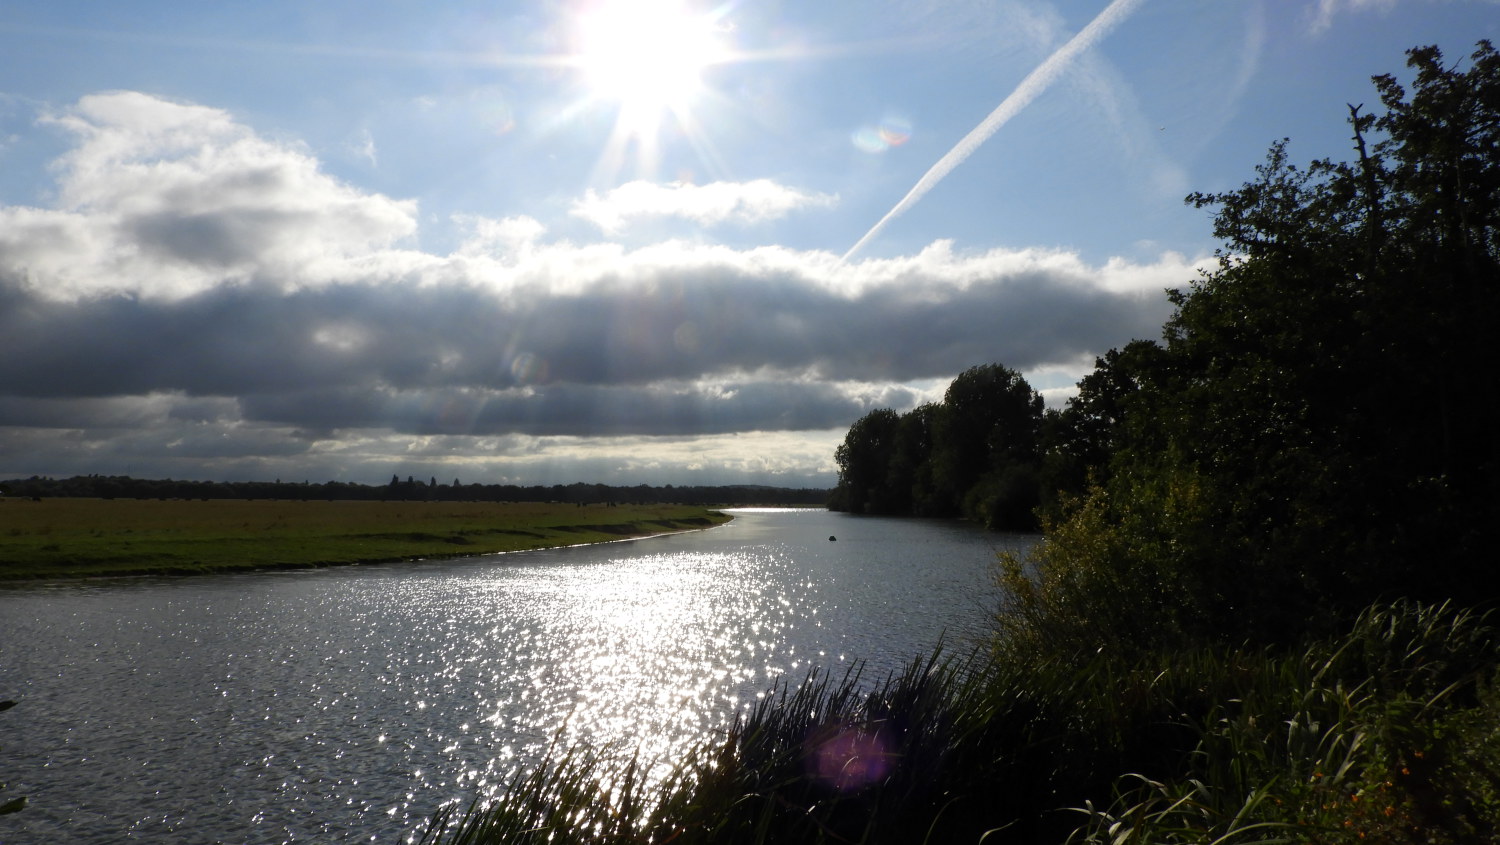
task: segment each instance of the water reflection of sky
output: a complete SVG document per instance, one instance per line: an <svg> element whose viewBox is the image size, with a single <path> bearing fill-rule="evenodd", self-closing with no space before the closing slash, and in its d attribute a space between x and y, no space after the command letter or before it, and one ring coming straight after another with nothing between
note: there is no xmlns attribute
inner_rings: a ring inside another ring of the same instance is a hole
<svg viewBox="0 0 1500 845"><path fill-rule="evenodd" d="M938 636L982 627L988 562L999 539L962 526L857 519L819 512L759 512L717 529L648 541L518 555L508 559L178 580L137 579L105 585L0 591L0 694L22 704L0 717L0 742L12 791L32 798L25 812L0 819L0 842L16 831L46 841L247 842L397 840L443 801L494 790L556 742L640 752L642 763L667 765L784 677L801 678L812 665L838 667L858 657L886 669L931 647Z"/></svg>

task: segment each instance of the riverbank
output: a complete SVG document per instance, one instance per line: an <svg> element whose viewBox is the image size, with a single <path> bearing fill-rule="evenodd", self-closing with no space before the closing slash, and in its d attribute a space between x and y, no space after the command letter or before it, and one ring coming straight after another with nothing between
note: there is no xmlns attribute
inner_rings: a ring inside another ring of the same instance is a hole
<svg viewBox="0 0 1500 845"><path fill-rule="evenodd" d="M613 541L709 527L728 521L730 516L705 507L677 505L626 505L554 503L172 500L58 498L40 500L0 499L0 580L147 574L189 574L260 569L296 568L449 558Z"/></svg>

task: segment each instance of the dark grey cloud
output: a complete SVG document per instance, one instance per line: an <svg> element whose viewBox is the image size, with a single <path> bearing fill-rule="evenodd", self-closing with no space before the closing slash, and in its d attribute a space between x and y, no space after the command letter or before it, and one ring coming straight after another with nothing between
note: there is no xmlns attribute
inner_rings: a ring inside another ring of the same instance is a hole
<svg viewBox="0 0 1500 845"><path fill-rule="evenodd" d="M267 213L248 215L241 213L184 213L174 210L143 215L127 222L125 228L129 239L157 257L220 268L228 268L253 261L269 246L267 236L285 221L272 219Z"/></svg>
<svg viewBox="0 0 1500 845"><path fill-rule="evenodd" d="M248 396L241 402L247 420L301 426L320 431L380 428L415 434L454 434L482 436L515 433L537 436L701 435L756 431L791 431L836 428L878 407L912 407L921 397L912 389L895 385L866 394L852 394L834 383L764 380L707 385L657 384L630 387L558 384L503 391L443 390L390 391L353 388Z"/></svg>
<svg viewBox="0 0 1500 845"><path fill-rule="evenodd" d="M343 285L285 293L269 286L235 285L172 301L114 295L74 301L49 300L0 280L0 328L9 349L0 364L0 390L10 395L44 397L129 395L163 391L219 396L375 387L408 390L451 388L503 389L539 383L611 387L718 378L766 370L784 377L812 375L824 380L902 382L949 375L976 363L998 361L1021 370L1072 360L1156 332L1167 312L1165 297L1111 292L1035 270L943 291L943 279L908 279L849 298L802 278L749 276L723 266L665 270L646 288L600 279L582 294L511 301L474 285L437 286L414 283Z"/></svg>
<svg viewBox="0 0 1500 845"><path fill-rule="evenodd" d="M0 426L0 466L6 467L0 477L33 475L114 474L184 478L228 478L233 467L277 465L289 469L298 465L312 451L313 443L290 435L285 429L236 423L229 425L189 423L164 418L150 425L48 427Z"/></svg>

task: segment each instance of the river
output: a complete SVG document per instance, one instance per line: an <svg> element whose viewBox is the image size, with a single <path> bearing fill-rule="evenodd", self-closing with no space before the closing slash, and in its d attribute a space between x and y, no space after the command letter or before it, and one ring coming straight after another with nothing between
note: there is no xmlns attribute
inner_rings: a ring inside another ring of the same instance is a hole
<svg viewBox="0 0 1500 845"><path fill-rule="evenodd" d="M1026 548L1033 536L990 534L963 523L858 517L816 510L744 509L715 529L618 543L434 562L174 578L142 577L0 588L0 698L18 702L0 717L0 800L27 795L26 809L0 818L0 842L149 843L399 842L407 838L440 803L496 790L517 768L533 764L552 741L641 750L645 760L668 761L694 742L721 729L779 680L800 680L813 665L841 671L859 661L868 676L882 674L946 641L961 645L982 634L999 597L989 579L996 550Z"/></svg>

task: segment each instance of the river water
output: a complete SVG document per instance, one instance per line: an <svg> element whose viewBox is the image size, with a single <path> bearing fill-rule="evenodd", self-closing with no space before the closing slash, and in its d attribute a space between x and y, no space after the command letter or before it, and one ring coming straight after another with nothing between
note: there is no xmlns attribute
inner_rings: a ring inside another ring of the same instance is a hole
<svg viewBox="0 0 1500 845"><path fill-rule="evenodd" d="M620 543L436 562L176 578L134 578L0 588L0 698L19 702L0 717L0 800L28 796L24 811L0 817L0 843L242 843L406 841L440 803L492 791L556 742L641 750L642 759L666 764L691 744L725 727L780 679L796 681L814 666L840 671L858 662L879 676L932 649L942 639L957 647L981 635L998 598L989 578L996 551L1027 547L1034 537L985 533L967 524L859 517L822 511L746 509L715 529Z"/></svg>

